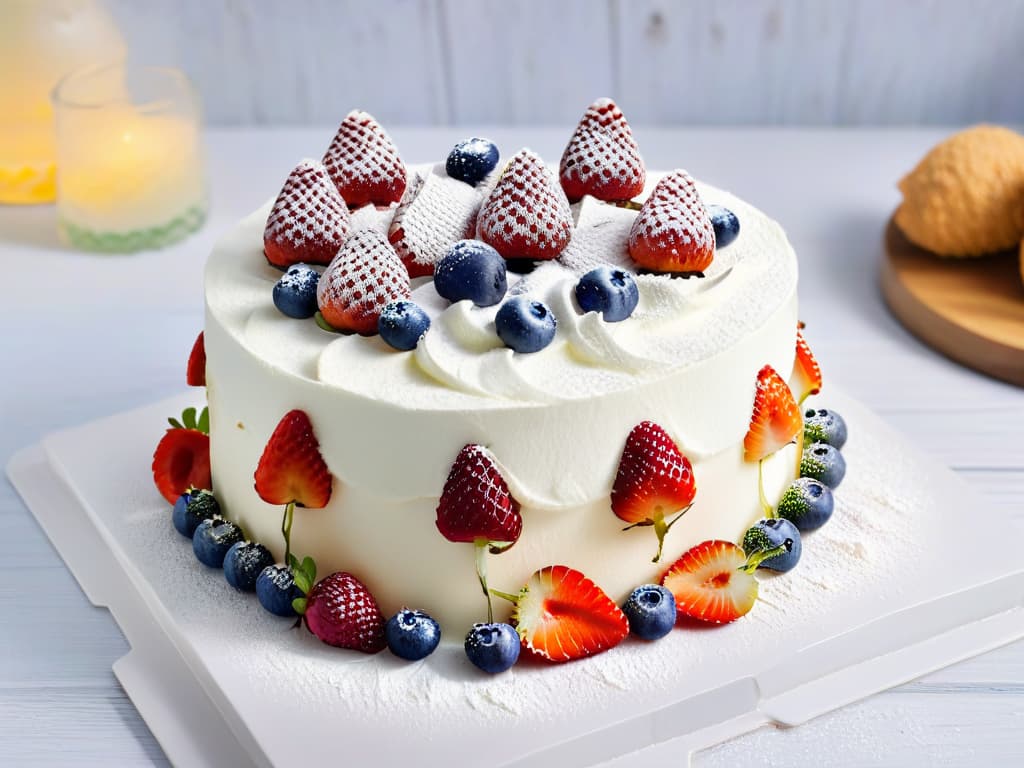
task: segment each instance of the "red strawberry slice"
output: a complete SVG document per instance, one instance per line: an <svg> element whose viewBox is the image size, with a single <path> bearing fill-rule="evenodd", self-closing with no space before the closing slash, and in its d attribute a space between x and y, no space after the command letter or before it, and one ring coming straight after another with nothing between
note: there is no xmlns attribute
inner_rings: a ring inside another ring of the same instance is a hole
<svg viewBox="0 0 1024 768"><path fill-rule="evenodd" d="M190 386L206 386L206 380L205 374L206 364L206 357L204 337L204 332L200 332L196 339L192 348L190 354L187 364L186 377L186 383Z"/></svg>
<svg viewBox="0 0 1024 768"><path fill-rule="evenodd" d="M348 210L322 165L314 160L303 160L291 172L275 202L267 221L264 233L264 254L272 265L282 268L301 262L312 264L328 265L338 251L352 226Z"/></svg>
<svg viewBox="0 0 1024 768"><path fill-rule="evenodd" d="M339 252L320 278L317 288L317 299L320 312L327 323L339 330L351 331L368 336L378 333L378 320L381 312L388 303L412 296L408 271L395 251L382 234L375 230L360 230L348 238Z"/></svg>
<svg viewBox="0 0 1024 768"><path fill-rule="evenodd" d="M436 527L447 540L454 542L473 542L483 540L500 545L510 545L518 540L522 529L522 520L519 503L511 496L505 481L489 453L480 445L470 444L463 447L451 468L437 507Z"/></svg>
<svg viewBox="0 0 1024 768"><path fill-rule="evenodd" d="M319 445L309 418L302 410L292 410L281 419L266 445L254 475L256 491L262 500L270 504L290 504L310 508L324 508L330 499L332 488L332 477L319 451Z"/></svg>
<svg viewBox="0 0 1024 768"><path fill-rule="evenodd" d="M639 526L654 525L660 546L654 561L659 561L664 538L671 524L664 521L666 517L684 509L692 503L696 493L696 486L691 464L664 429L653 422L644 421L631 430L621 458L611 495L612 511L623 521Z"/></svg>
<svg viewBox="0 0 1024 768"><path fill-rule="evenodd" d="M800 330L798 328L796 343L796 355L792 372L790 378L790 386L793 393L801 404L809 395L819 394L822 384L822 375L820 367Z"/></svg>
<svg viewBox="0 0 1024 768"><path fill-rule="evenodd" d="M518 594L512 621L518 632L523 646L533 654L554 662L564 662L600 653L616 646L629 634L628 619L614 601L583 573L563 565L554 565L542 569L533 574Z"/></svg>
<svg viewBox="0 0 1024 768"><path fill-rule="evenodd" d="M684 170L677 170L661 179L637 215L629 236L629 255L639 266L664 272L703 272L713 261L715 250L714 228L692 178Z"/></svg>
<svg viewBox="0 0 1024 768"><path fill-rule="evenodd" d="M713 623L728 623L748 613L757 599L758 583L752 574L741 569L748 559L742 549L734 543L718 540L712 540L696 545L681 556L663 575L661 584L672 592L676 601L678 615Z"/></svg>
<svg viewBox="0 0 1024 768"><path fill-rule="evenodd" d="M572 235L572 218L568 200L560 185L538 155L525 148L514 156L503 171L494 188L482 206L477 221L480 239L492 246L506 259L521 258L540 260L555 259L568 244Z"/></svg>
<svg viewBox="0 0 1024 768"><path fill-rule="evenodd" d="M306 599L304 619L309 630L325 644L372 654L380 651L385 647L384 620L376 601L367 588L357 578L346 572L336 572L326 577L313 586Z"/></svg>
<svg viewBox="0 0 1024 768"><path fill-rule="evenodd" d="M574 202L587 195L606 201L618 201L629 200L643 192L646 177L644 164L630 127L623 114L612 99L602 98L590 105L581 119L562 156L560 166L560 182L569 200Z"/></svg>
<svg viewBox="0 0 1024 768"><path fill-rule="evenodd" d="M171 504L175 503L179 496L190 488L205 489L212 489L209 441L208 435L196 429L182 428L174 428L167 431L159 442L153 456L152 469L155 483L161 495Z"/></svg>
<svg viewBox="0 0 1024 768"><path fill-rule="evenodd" d="M747 462L759 461L772 454L792 441L802 432L803 424L799 408L789 387L771 365L765 365L758 373L753 411L748 431L744 439L744 457Z"/></svg>
<svg viewBox="0 0 1024 768"><path fill-rule="evenodd" d="M324 156L323 163L341 196L351 209L369 204L387 206L400 201L406 186L406 170L390 137L371 115L362 111L354 110L345 117Z"/></svg>

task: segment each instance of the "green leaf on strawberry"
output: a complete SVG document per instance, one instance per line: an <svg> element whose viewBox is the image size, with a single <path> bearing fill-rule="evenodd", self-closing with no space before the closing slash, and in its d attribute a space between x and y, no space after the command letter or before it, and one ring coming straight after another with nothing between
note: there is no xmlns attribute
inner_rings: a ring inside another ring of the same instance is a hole
<svg viewBox="0 0 1024 768"><path fill-rule="evenodd" d="M296 613L301 616L305 614L307 606L307 598L303 597L304 598L297 598L292 601L292 606Z"/></svg>
<svg viewBox="0 0 1024 768"><path fill-rule="evenodd" d="M187 429L209 434L209 412L207 406L199 413L195 407L188 407L182 413L180 419L173 417L168 418L168 422L173 429Z"/></svg>

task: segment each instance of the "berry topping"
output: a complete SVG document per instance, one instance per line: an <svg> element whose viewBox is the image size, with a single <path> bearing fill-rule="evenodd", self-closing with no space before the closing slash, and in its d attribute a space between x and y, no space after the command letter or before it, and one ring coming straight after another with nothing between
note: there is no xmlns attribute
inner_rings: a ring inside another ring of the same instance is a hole
<svg viewBox="0 0 1024 768"><path fill-rule="evenodd" d="M713 623L728 623L748 613L757 599L758 585L753 575L744 569L747 559L742 549L730 541L712 540L696 545L681 556L663 575L662 584L670 590L675 597L678 615Z"/></svg>
<svg viewBox="0 0 1024 768"><path fill-rule="evenodd" d="M815 442L807 446L803 452L800 467L800 477L809 477L817 480L834 490L842 481L846 472L845 460L838 449L826 443Z"/></svg>
<svg viewBox="0 0 1024 768"><path fill-rule="evenodd" d="M768 518L759 521L744 533L742 547L748 557L747 570L763 568L786 573L798 564L802 549L799 531L793 523L784 518Z"/></svg>
<svg viewBox="0 0 1024 768"><path fill-rule="evenodd" d="M206 356L204 338L204 332L200 332L197 337L191 350L187 364L186 377L186 383L190 386L206 386L205 376L206 362Z"/></svg>
<svg viewBox="0 0 1024 768"><path fill-rule="evenodd" d="M829 444L838 449L842 448L847 440L847 427L843 419L837 411L826 409L808 409L804 415L805 439L810 442L820 442Z"/></svg>
<svg viewBox="0 0 1024 768"><path fill-rule="evenodd" d="M636 588L622 607L629 623L630 634L645 640L654 640L659 639L669 633L675 625L677 614L675 599L671 592L664 586L649 584Z"/></svg>
<svg viewBox="0 0 1024 768"><path fill-rule="evenodd" d="M286 272L273 287L273 301L278 310L289 317L300 319L306 319L314 316L318 308L317 301L317 287L320 276L318 272L307 265L302 263L289 266Z"/></svg>
<svg viewBox="0 0 1024 768"><path fill-rule="evenodd" d="M661 556L664 538L670 528L692 504L696 493L696 486L691 464L664 429L653 422L644 421L632 429L627 438L611 493L611 507L616 516L632 526L653 526L658 539L658 551L652 562L658 562ZM667 521L667 516L679 513L673 520Z"/></svg>
<svg viewBox="0 0 1024 768"><path fill-rule="evenodd" d="M543 303L523 295L517 295L512 297L501 306L495 317L495 325L498 336L506 346L519 353L530 353L539 351L549 345L555 336L557 321L551 310Z"/></svg>
<svg viewBox="0 0 1024 768"><path fill-rule="evenodd" d="M312 160L303 160L289 175L269 214L264 233L264 253L269 263L280 268L303 262L324 265L329 263L343 243L351 225L348 210L322 165Z"/></svg>
<svg viewBox="0 0 1024 768"><path fill-rule="evenodd" d="M808 477L802 477L795 480L784 493L777 507L777 516L791 521L801 532L817 529L829 521L834 509L834 498L830 488L818 480Z"/></svg>
<svg viewBox="0 0 1024 768"><path fill-rule="evenodd" d="M630 316L636 307L639 300L639 291L634 277L630 272L614 267L605 265L596 268L584 274L575 287L575 295L580 308L585 312L600 312L606 322L616 322L624 320Z"/></svg>
<svg viewBox="0 0 1024 768"><path fill-rule="evenodd" d="M470 630L465 639L464 646L466 655L473 664L483 671L492 674L501 673L512 667L518 659L521 647L520 639L514 627L503 623L476 623Z"/></svg>
<svg viewBox="0 0 1024 768"><path fill-rule="evenodd" d="M238 525L221 517L217 516L202 521L197 527L192 540L194 554L201 563L213 568L222 568L227 553L231 546L244 539L244 533Z"/></svg>
<svg viewBox="0 0 1024 768"><path fill-rule="evenodd" d="M378 320L378 331L381 337L385 342L396 350L405 351L412 350L417 346L420 339L429 329L431 322L425 311L412 301L401 300L387 304L382 311Z"/></svg>
<svg viewBox="0 0 1024 768"><path fill-rule="evenodd" d="M515 599L514 623L525 648L535 655L556 662L564 662L603 652L619 644L629 633L629 623L624 613L596 584L579 571L560 565L545 567L533 574Z"/></svg>
<svg viewBox="0 0 1024 768"><path fill-rule="evenodd" d="M319 581L307 595L304 616L306 625L313 634L326 644L368 653L377 653L385 647L384 622L376 602L366 587L356 577L344 572L336 572Z"/></svg>
<svg viewBox="0 0 1024 768"><path fill-rule="evenodd" d="M191 489L179 497L175 503L172 515L172 520L175 527L182 535L190 539L194 536L195 530L202 521L220 515L220 505L211 491Z"/></svg>
<svg viewBox="0 0 1024 768"><path fill-rule="evenodd" d="M392 301L411 298L409 275L406 268L384 236L376 230L359 230L346 240L342 248L320 278L317 290L317 298L320 312L326 322L335 329L356 332L362 335L377 334L379 316L384 307Z"/></svg>
<svg viewBox="0 0 1024 768"><path fill-rule="evenodd" d="M480 538L499 548L506 548L517 541L522 529L522 521L519 504L511 495L504 479L489 453L481 445L469 444L461 450L451 468L437 507L436 527L447 540L454 542L475 542Z"/></svg>
<svg viewBox="0 0 1024 768"><path fill-rule="evenodd" d="M224 558L223 567L226 580L232 586L239 590L251 592L255 590L258 577L266 568L274 564L274 557L267 548L261 544L247 541L240 541L233 544L228 550Z"/></svg>
<svg viewBox="0 0 1024 768"><path fill-rule="evenodd" d="M303 599L303 592L296 586L292 569L284 565L271 565L264 568L256 579L256 592L258 600L265 610L275 615L283 617L293 617L297 615L293 605L295 600Z"/></svg>
<svg viewBox="0 0 1024 768"><path fill-rule="evenodd" d="M182 493L194 488L207 489L212 488L208 431L209 423L208 411L205 407L197 419L196 409L190 408L183 412L181 421L169 419L172 428L163 435L155 450L152 463L154 481L161 495L171 504L175 504Z"/></svg>
<svg viewBox="0 0 1024 768"><path fill-rule="evenodd" d="M682 273L703 272L713 262L715 246L714 228L692 178L685 171L677 170L661 179L641 209L634 222L629 237L629 253L634 262L643 267L657 271Z"/></svg>
<svg viewBox="0 0 1024 768"><path fill-rule="evenodd" d="M475 240L460 240L452 245L437 265L434 275L434 285L439 295L453 303L462 300L470 300L477 306L483 307L495 305L505 296L507 289L507 277L505 260L495 249L485 243Z"/></svg>
<svg viewBox="0 0 1024 768"><path fill-rule="evenodd" d="M386 206L400 201L406 186L406 170L391 139L373 117L365 112L354 110L345 117L323 158L323 164L341 196L351 209L370 204Z"/></svg>
<svg viewBox="0 0 1024 768"><path fill-rule="evenodd" d="M474 187L485 179L495 168L499 159L499 150L494 143L486 139L473 137L456 144L449 154L446 161L446 171L449 176L464 182Z"/></svg>
<svg viewBox="0 0 1024 768"><path fill-rule="evenodd" d="M320 508L326 506L331 497L332 481L331 475L321 455L311 422L305 412L296 409L289 412L280 420L264 449L254 475L256 491L262 500L269 504L294 504L301 507Z"/></svg>
<svg viewBox="0 0 1024 768"><path fill-rule="evenodd" d="M765 365L758 373L753 411L748 431L744 439L744 459L749 462L762 460L789 443L801 432L802 426L799 409L788 386L770 365Z"/></svg>
<svg viewBox="0 0 1024 768"><path fill-rule="evenodd" d="M642 194L645 182L645 168L630 127L623 114L612 99L602 98L590 105L582 117L562 156L560 166L560 182L569 200L575 202L587 194L604 201L623 201Z"/></svg>
<svg viewBox="0 0 1024 768"><path fill-rule="evenodd" d="M809 395L819 394L822 384L822 374L820 368L800 330L798 328L796 342L796 353L793 369L790 378L790 389L801 404Z"/></svg>
<svg viewBox="0 0 1024 768"><path fill-rule="evenodd" d="M740 230L740 223L736 214L726 207L718 205L707 205L707 211L712 223L715 235L715 245L718 250L729 245L738 237Z"/></svg>
<svg viewBox="0 0 1024 768"><path fill-rule="evenodd" d="M431 654L440 643L441 631L438 622L422 611L404 608L388 620L385 626L385 637L388 648L395 656L412 661L420 660Z"/></svg>
<svg viewBox="0 0 1024 768"><path fill-rule="evenodd" d="M478 219L479 237L508 259L519 258L546 260L555 259L568 244L572 234L572 216L567 198L551 172L537 154L525 149L515 155L503 171L496 185L481 207Z"/></svg>

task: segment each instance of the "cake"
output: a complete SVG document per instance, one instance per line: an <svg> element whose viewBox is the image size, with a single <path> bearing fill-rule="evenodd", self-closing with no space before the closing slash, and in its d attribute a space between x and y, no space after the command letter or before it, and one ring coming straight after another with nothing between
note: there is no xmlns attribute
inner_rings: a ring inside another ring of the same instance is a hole
<svg viewBox="0 0 1024 768"><path fill-rule="evenodd" d="M220 512L283 561L282 504L310 492L318 500L285 512L291 552L314 559L319 573L352 573L386 617L407 606L430 614L448 639L460 639L492 610L474 570L483 567L491 590L511 599L540 575L578 573L618 611L640 584L656 583L702 544L740 542L791 490L805 439L797 403L820 386L820 372L798 330L797 258L780 225L733 194L690 178L684 171L648 172L623 114L606 98L590 106L556 167L526 149L469 184L448 162L406 166L377 122L360 111L348 115L324 161L300 161L281 193L221 238L209 258L205 278L205 330L194 351L194 381L207 387L210 473ZM286 431L303 436L302 450L315 454L314 491L261 490L261 473L283 453L273 442ZM500 275L487 285L469 287L495 298L453 301L447 262L459 242L476 237L463 248L498 251ZM300 262L325 266L317 288L318 320L289 318L274 303L281 270ZM593 274L625 274L636 295L624 318L585 310L581 287ZM443 517L464 491L498 510L494 525L513 534L459 537ZM501 333L513 305L543 308L549 333L537 351L521 351ZM398 350L376 332L394 302L415 310L428 330ZM729 242L712 227L717 214L730 216ZM497 602L494 615L503 620L513 609Z"/></svg>

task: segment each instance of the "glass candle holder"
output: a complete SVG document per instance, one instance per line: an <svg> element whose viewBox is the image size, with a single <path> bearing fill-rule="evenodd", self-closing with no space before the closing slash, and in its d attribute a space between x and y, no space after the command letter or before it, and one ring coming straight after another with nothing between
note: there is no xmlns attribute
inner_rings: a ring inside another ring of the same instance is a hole
<svg viewBox="0 0 1024 768"><path fill-rule="evenodd" d="M200 110L194 89L183 73L171 68L148 67L128 68L120 64L82 70L65 77L53 91L57 150L57 214L61 236L73 247L89 251L128 252L170 245L199 228L205 219L207 206Z"/></svg>

